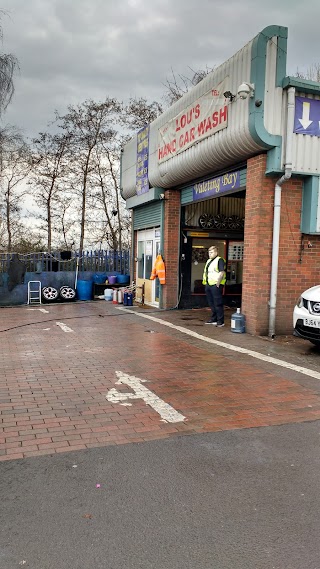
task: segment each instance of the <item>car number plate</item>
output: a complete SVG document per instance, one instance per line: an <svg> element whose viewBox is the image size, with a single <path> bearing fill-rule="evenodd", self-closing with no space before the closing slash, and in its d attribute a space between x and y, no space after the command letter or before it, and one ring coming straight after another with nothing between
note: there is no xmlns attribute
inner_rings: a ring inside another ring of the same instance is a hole
<svg viewBox="0 0 320 569"><path fill-rule="evenodd" d="M320 328L320 320L317 320L306 318L304 320L304 325L309 327Z"/></svg>

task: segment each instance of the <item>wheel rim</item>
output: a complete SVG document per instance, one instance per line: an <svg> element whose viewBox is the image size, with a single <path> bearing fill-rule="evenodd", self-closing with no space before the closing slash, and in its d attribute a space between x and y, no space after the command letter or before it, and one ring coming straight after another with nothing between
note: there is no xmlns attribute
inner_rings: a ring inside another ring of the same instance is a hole
<svg viewBox="0 0 320 569"><path fill-rule="evenodd" d="M75 296L75 290L70 287L65 286L60 289L60 294L63 298L70 299L74 298Z"/></svg>
<svg viewBox="0 0 320 569"><path fill-rule="evenodd" d="M47 287L43 289L42 293L44 297L45 298L49 300L56 299L58 295L58 291L55 288L51 287Z"/></svg>

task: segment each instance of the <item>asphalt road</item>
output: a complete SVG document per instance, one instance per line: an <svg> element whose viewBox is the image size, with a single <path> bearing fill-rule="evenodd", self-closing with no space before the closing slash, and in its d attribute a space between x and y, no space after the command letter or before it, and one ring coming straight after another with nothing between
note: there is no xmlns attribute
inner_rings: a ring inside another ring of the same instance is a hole
<svg viewBox="0 0 320 569"><path fill-rule="evenodd" d="M274 569L318 569L320 565L319 513L320 507L320 421L299 424L174 437L170 439L94 449L0 463L0 502L1 506L0 547L0 569L16 569L22 566L32 569Z"/></svg>
<svg viewBox="0 0 320 569"><path fill-rule="evenodd" d="M122 311L108 303L98 302L0 310L0 569L233 569L320 569L320 470L320 392L319 351L297 339L285 338L274 341L230 332L230 317L225 328L219 329L204 325L206 311ZM174 413L179 414L177 422L171 422Z"/></svg>

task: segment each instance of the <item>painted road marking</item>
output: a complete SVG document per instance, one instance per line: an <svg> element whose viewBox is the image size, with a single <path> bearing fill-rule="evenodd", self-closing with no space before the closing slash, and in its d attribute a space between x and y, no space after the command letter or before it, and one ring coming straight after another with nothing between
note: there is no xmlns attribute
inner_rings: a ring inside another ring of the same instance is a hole
<svg viewBox="0 0 320 569"><path fill-rule="evenodd" d="M202 335L183 327L175 325L171 323L149 315L136 312L126 308L117 307L118 310L122 310L143 318L151 320L157 323L171 328L193 337L211 344L213 344L229 350L248 355L256 359L270 363L308 376L316 379L320 379L320 373L313 370L284 361L278 359L270 356L267 356L258 352L216 340Z"/></svg>
<svg viewBox="0 0 320 569"><path fill-rule="evenodd" d="M62 322L56 322L57 325L65 332L75 332L65 324Z"/></svg>
<svg viewBox="0 0 320 569"><path fill-rule="evenodd" d="M161 417L164 422L175 423L183 421L187 418L177 412L173 407L166 403L151 391L141 384L146 382L146 380L129 375L120 371L115 371L117 378L118 376L118 381L116 381L116 385L123 384L128 385L135 393L126 393L120 392L113 388L108 391L106 398L110 403L118 403L127 405L131 405L131 403L127 403L128 399L143 399L147 405L151 406Z"/></svg>
<svg viewBox="0 0 320 569"><path fill-rule="evenodd" d="M43 308L29 308L26 310L38 310L44 313L49 313L49 311Z"/></svg>

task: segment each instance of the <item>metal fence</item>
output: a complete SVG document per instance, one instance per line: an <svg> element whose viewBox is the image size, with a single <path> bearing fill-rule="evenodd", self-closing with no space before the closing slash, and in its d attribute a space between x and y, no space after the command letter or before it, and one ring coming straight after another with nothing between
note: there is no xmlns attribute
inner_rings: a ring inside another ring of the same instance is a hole
<svg viewBox="0 0 320 569"><path fill-rule="evenodd" d="M11 259L16 255L20 261L24 263L27 272L39 272L44 271L48 272L53 271L75 271L78 265L79 272L86 272L90 271L99 272L114 272L122 274L130 274L130 251L114 251L98 250L96 251L84 251L80 252L62 251L49 253L45 252L21 254L13 253L0 253L0 273L7 273Z"/></svg>

